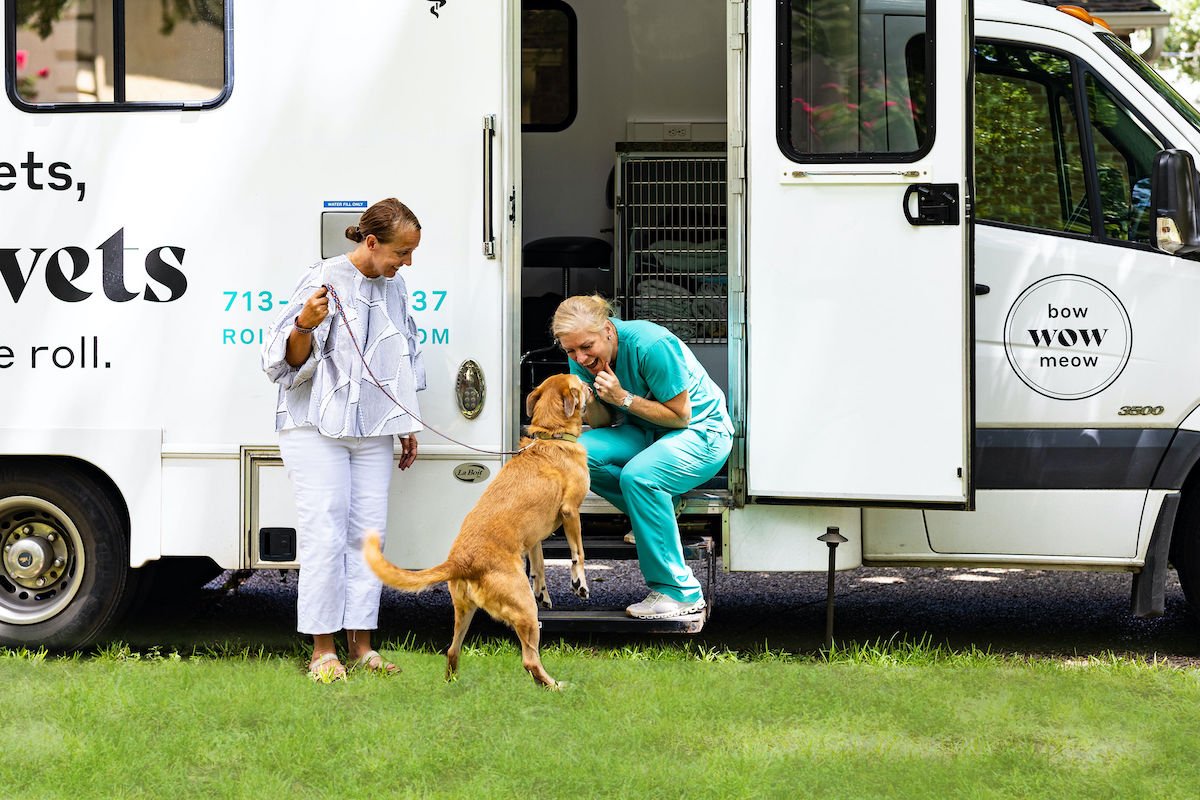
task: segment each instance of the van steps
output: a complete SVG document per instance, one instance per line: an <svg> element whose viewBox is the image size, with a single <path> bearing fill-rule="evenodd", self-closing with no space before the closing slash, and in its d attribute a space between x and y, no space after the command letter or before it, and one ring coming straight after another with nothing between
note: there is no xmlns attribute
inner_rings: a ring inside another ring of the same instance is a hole
<svg viewBox="0 0 1200 800"><path fill-rule="evenodd" d="M589 538L586 534L583 538L584 562L599 560L637 560L637 546L625 542L623 538L601 537ZM686 560L707 560L714 555L714 540L708 536L686 536L682 538L683 553ZM547 559L567 559L571 557L569 545L564 536L555 535L542 541L543 557Z"/></svg>
<svg viewBox="0 0 1200 800"><path fill-rule="evenodd" d="M660 620L645 620L629 617L623 609L539 610L539 619L543 633L550 632L646 633L696 634L702 630L708 618L709 610L708 607L699 613Z"/></svg>
<svg viewBox="0 0 1200 800"><path fill-rule="evenodd" d="M703 566L695 571L702 584L707 607L697 614L659 620L646 620L629 617L623 609L600 609L588 607L564 610L539 609L539 618L543 632L646 633L695 634L700 632L706 623L715 601L713 592L716 564L716 548L712 537L685 534L681 537L685 560L703 562ZM584 536L584 562L610 560L634 560L638 557L636 547L619 538ZM557 535L542 542L543 556L547 559L570 559L570 552L565 537Z"/></svg>

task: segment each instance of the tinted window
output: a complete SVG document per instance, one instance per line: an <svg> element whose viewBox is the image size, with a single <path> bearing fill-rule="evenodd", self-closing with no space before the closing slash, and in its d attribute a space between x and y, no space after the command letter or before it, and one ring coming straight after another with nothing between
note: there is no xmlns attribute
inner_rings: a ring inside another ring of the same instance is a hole
<svg viewBox="0 0 1200 800"><path fill-rule="evenodd" d="M47 110L79 110L80 106L130 105L151 109L214 106L227 94L229 42L226 21L228 0L125 0L121 3L101 0L16 0L9 8L8 23L14 30L16 44L15 73L15 100Z"/></svg>
<svg viewBox="0 0 1200 800"><path fill-rule="evenodd" d="M856 0L788 0L780 23L784 28L780 41L783 73L780 77L781 143L790 156L798 160L842 155L912 155L929 145L927 44L924 15L887 15L867 10Z"/></svg>
<svg viewBox="0 0 1200 800"><path fill-rule="evenodd" d="M524 0L522 12L522 69L521 74L522 128L527 131L557 131L565 129L573 122L577 108L576 19L572 8L556 0Z"/></svg>
<svg viewBox="0 0 1200 800"><path fill-rule="evenodd" d="M1094 156L1097 169L1104 235L1109 238L1152 245L1149 208L1151 171L1156 153L1166 147L1116 95L1089 73L1085 79Z"/></svg>
<svg viewBox="0 0 1200 800"><path fill-rule="evenodd" d="M1090 73L1084 73L1082 96L1076 84L1077 71L1068 56L1017 45L982 42L976 46L976 119L975 144L976 209L980 219L1034 228L1150 244L1149 177L1155 153L1166 145L1108 88ZM1093 212L1094 198L1098 199L1099 214ZM1080 110L1081 96L1086 99L1086 110Z"/></svg>
<svg viewBox="0 0 1200 800"><path fill-rule="evenodd" d="M1073 108L1074 94L1071 64L1065 56L1015 46L981 43L976 46L975 139L975 171L977 210L979 218L1023 226L1084 233L1091 232L1091 217L1083 171L1082 148Z"/></svg>

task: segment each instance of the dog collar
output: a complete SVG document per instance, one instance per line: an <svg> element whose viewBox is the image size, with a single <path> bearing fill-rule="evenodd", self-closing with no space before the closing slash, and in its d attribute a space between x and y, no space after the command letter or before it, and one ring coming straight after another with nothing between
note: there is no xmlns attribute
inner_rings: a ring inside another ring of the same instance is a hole
<svg viewBox="0 0 1200 800"><path fill-rule="evenodd" d="M552 433L542 431L531 434L532 438L542 440L562 440L574 443L578 440L577 436L573 434L560 432Z"/></svg>

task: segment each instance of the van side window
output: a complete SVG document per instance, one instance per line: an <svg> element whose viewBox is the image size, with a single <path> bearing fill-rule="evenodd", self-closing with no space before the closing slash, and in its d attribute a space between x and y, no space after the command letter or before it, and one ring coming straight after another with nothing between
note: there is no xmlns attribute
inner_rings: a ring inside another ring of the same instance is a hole
<svg viewBox="0 0 1200 800"><path fill-rule="evenodd" d="M1151 170L1156 153L1167 147L1134 113L1091 73L1087 73L1085 79L1093 154L1096 165L1104 236L1111 239L1151 245L1151 223L1149 211Z"/></svg>
<svg viewBox="0 0 1200 800"><path fill-rule="evenodd" d="M9 100L26 111L46 111L207 109L221 105L231 89L231 28L228 22L232 0L122 0L15 0L6 4L6 35L16 48L6 67Z"/></svg>
<svg viewBox="0 0 1200 800"><path fill-rule="evenodd" d="M1080 67L1067 55L1007 43L979 42L975 49L976 83L975 168L977 213L980 220L1150 245L1149 178L1155 154L1168 145L1120 99L1092 73Z"/></svg>
<svg viewBox="0 0 1200 800"><path fill-rule="evenodd" d="M841 0L784 0L780 19L779 140L785 154L796 161L824 160L851 155L889 161L913 160L931 144L928 121L930 117L925 26L924 4L914 7L915 14L884 15L855 1L848 5Z"/></svg>
<svg viewBox="0 0 1200 800"><path fill-rule="evenodd" d="M576 118L578 100L577 83L577 22L575 12L563 0L524 0L522 4L521 99L522 130L528 132L553 132L566 130Z"/></svg>
<svg viewBox="0 0 1200 800"><path fill-rule="evenodd" d="M1090 234L1092 229L1090 206L1084 176L1083 151L1074 109L1075 96L1071 62L1064 56L1014 45L980 42L975 49L976 79L975 187L978 217L982 219L1034 228Z"/></svg>

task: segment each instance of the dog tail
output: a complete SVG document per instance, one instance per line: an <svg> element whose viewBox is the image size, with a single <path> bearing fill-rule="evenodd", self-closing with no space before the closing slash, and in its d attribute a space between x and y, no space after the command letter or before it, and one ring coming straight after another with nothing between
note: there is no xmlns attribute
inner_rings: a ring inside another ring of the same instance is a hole
<svg viewBox="0 0 1200 800"><path fill-rule="evenodd" d="M376 531L368 531L363 546L363 556L370 567L383 582L393 587L410 592L418 592L438 583L449 580L455 576L448 562L425 570L413 571L402 569L389 562L383 555L379 535Z"/></svg>

